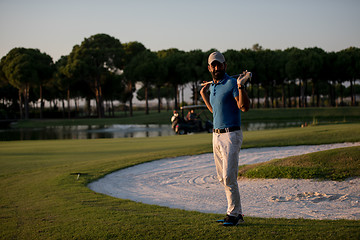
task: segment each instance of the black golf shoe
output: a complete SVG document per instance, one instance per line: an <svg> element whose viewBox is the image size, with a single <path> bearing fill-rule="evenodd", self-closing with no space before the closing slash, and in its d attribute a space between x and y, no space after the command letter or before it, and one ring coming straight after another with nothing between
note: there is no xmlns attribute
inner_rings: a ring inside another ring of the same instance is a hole
<svg viewBox="0 0 360 240"><path fill-rule="evenodd" d="M222 223L223 226L235 226L239 224L239 223L243 223L244 221L243 217L240 213L237 217L226 215L226 217L224 219L218 220L215 222Z"/></svg>

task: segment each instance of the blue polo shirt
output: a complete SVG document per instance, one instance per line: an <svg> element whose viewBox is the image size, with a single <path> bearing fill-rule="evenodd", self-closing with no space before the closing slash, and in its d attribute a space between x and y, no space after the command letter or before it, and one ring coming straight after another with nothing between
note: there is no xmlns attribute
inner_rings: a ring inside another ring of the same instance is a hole
<svg viewBox="0 0 360 240"><path fill-rule="evenodd" d="M212 107L213 111L213 123L214 129L222 129L232 127L241 126L241 119L240 110L237 105L235 97L239 96L239 92L236 79L232 78L225 74L224 78L216 84L212 83L210 87L210 103Z"/></svg>

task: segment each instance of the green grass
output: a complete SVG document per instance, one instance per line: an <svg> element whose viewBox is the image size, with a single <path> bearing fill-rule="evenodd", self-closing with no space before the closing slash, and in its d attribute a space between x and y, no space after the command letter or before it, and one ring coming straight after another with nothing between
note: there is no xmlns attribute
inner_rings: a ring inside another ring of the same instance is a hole
<svg viewBox="0 0 360 240"><path fill-rule="evenodd" d="M138 203L96 193L87 188L86 184L108 173L137 164L162 158L211 152L211 134L197 134L185 136L174 136L154 138L116 139L24 141L0 142L0 239L240 239L360 239L360 222L348 220L327 221L296 219L270 219L247 217L244 225L232 228L222 228L213 221L224 216L217 214L207 214ZM244 147L276 146L360 141L360 124L338 124L303 128L293 128L244 133ZM79 179L73 174L82 173Z"/></svg>
<svg viewBox="0 0 360 240"><path fill-rule="evenodd" d="M288 178L311 179L345 180L346 178L353 177L360 177L360 147L348 147L350 148L345 148L323 151L280 159L275 159L265 163L255 164L242 166L239 172L239 176L250 178Z"/></svg>
<svg viewBox="0 0 360 240"><path fill-rule="evenodd" d="M360 107L340 107L334 108L326 107L316 108L310 107L308 108L288 108L284 109L280 108L272 109L252 109L248 112L242 115L243 121L301 121L305 122L312 123L314 119L323 122L360 122Z"/></svg>
<svg viewBox="0 0 360 240"><path fill-rule="evenodd" d="M338 122L342 123L346 122L350 123L352 122L360 122L360 107L344 107L334 108L325 107L321 108L301 108L279 109L252 109L248 112L242 114L242 119L243 123L254 122L299 122L297 121L306 122L309 124L316 123L333 123ZM95 118L87 119L47 119L39 120L40 119L20 120L14 127L21 128L27 128L53 126L87 125L100 125L123 124L170 124L170 119L172 115L172 111L164 111L164 110L159 113L156 111L150 111L149 115L145 115L144 111L134 111L134 117L125 116L114 118L109 118L99 119Z"/></svg>
<svg viewBox="0 0 360 240"><path fill-rule="evenodd" d="M244 132L244 141L242 147L246 148L259 147L281 146L300 145L311 145L326 144L338 142L354 142L358 141L360 132L359 124L334 124L330 125L324 125L312 126L304 128L293 128L257 131ZM273 140L276 139L276 142Z"/></svg>

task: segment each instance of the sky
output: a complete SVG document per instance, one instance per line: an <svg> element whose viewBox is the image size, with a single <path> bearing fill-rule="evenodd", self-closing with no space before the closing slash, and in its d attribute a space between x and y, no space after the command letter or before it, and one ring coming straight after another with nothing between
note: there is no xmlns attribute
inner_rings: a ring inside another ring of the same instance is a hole
<svg viewBox="0 0 360 240"><path fill-rule="evenodd" d="M360 0L240 0L236 1L228 0L125 0L0 0L0 57L4 56L14 47L36 48L52 57L55 62L63 55L69 55L74 45L80 45L84 39L99 33L104 33L116 38L122 43L137 41L152 51L173 48L186 51L197 49L207 51L213 48L223 51L231 49L239 50L251 47L255 44L259 44L265 49L284 49L292 47L303 49L309 47L319 47L328 52L342 50L352 46L360 47Z"/></svg>

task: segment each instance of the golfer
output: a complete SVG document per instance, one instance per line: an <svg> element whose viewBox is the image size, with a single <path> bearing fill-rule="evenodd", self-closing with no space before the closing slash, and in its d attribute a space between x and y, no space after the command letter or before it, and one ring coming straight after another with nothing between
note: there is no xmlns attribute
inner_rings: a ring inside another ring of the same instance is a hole
<svg viewBox="0 0 360 240"><path fill-rule="evenodd" d="M237 79L229 77L225 70L227 66L223 55L219 52L212 52L208 58L208 69L212 76L213 82L204 82L205 86L199 91L207 107L213 114L213 151L217 174L218 179L224 187L228 205L225 219L216 221L221 223L225 226L235 226L240 222L244 222L243 218L239 190L237 180L238 170L239 154L243 138L241 127L241 123L240 110L244 112L248 111L250 106L250 101L244 87L245 82L250 78L251 73L246 71ZM210 88L210 94L208 91Z"/></svg>

